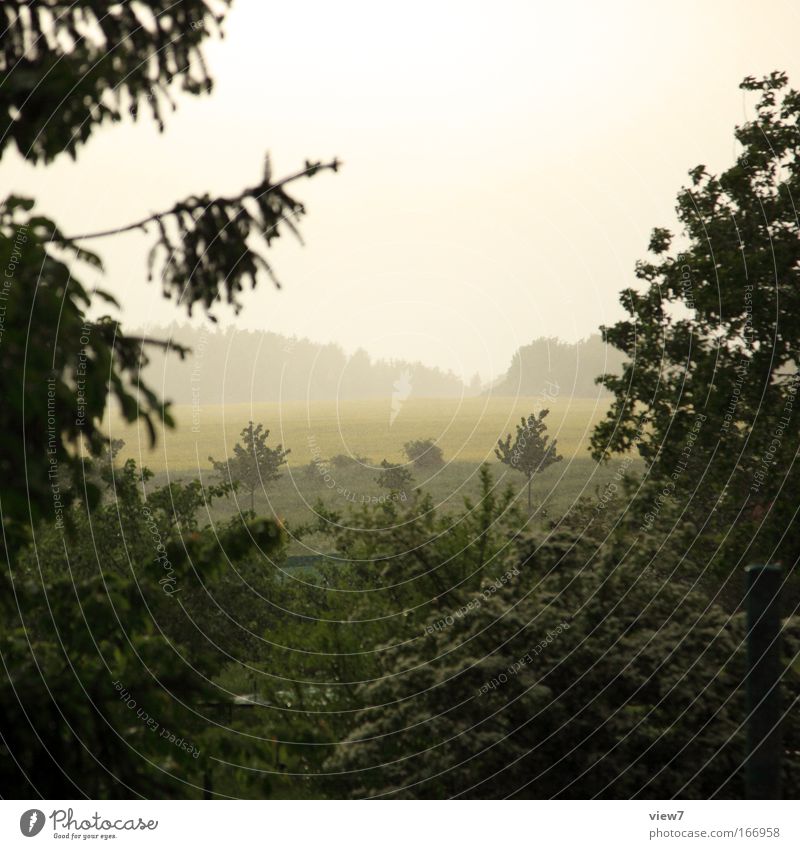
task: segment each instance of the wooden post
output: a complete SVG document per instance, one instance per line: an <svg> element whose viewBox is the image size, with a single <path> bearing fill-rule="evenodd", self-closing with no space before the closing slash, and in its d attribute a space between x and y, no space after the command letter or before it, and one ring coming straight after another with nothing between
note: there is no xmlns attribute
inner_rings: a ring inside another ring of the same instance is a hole
<svg viewBox="0 0 800 849"><path fill-rule="evenodd" d="M780 799L782 759L781 716L780 606L779 599L782 577L781 567L772 563L747 566L747 654L748 662L747 685L747 756L745 778L747 799Z"/></svg>

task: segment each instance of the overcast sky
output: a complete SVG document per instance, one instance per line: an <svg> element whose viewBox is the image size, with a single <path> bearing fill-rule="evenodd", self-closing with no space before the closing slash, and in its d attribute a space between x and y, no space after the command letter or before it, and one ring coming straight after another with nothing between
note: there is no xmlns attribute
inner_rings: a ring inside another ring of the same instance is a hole
<svg viewBox="0 0 800 849"><path fill-rule="evenodd" d="M346 167L294 186L310 212L302 226L306 247L288 239L271 257L285 288L279 293L266 280L244 299L246 307L237 319L218 309L220 320L365 349L376 356L418 358L468 376L477 371L486 378L504 371L515 348L542 334L577 340L618 317L617 291L632 283L634 261L644 256L651 227L674 224L674 198L694 164L723 169L736 154L732 127L753 114L753 99L737 89L742 77L784 69L800 87L800 6L790 0L683 2L469 2L284 2L237 0L226 23L226 40L208 45L207 55L217 86L210 98L183 97L163 136L147 121L110 126L97 133L77 159L35 169L11 155L2 160L3 189L32 196L71 233L127 223L195 192L233 193L260 180L264 152L271 151L275 175L296 170L304 160L340 156ZM148 238L134 234L98 243L109 271L105 286L121 297L127 326L169 322L182 314L144 279Z"/></svg>

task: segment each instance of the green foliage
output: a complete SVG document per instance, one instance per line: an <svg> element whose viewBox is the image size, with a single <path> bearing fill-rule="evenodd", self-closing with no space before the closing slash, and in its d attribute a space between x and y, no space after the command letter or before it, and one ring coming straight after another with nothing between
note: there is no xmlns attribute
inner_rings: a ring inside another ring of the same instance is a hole
<svg viewBox="0 0 800 849"><path fill-rule="evenodd" d="M198 512L215 498L225 495L225 486L202 490L197 482L147 491L149 474L129 460L123 466L88 470L106 481L106 500L91 510L77 504L69 509L68 534L51 523L39 527L34 545L19 553L0 600L4 607L0 646L7 676L0 683L0 784L19 796L115 798L133 796L199 797L204 780L220 770L214 758L234 754L246 762L260 747L214 726L220 704L230 703L230 697L210 684L235 657L257 659L271 613L261 600L268 596L274 579L266 558L280 549L283 535L274 522L237 520L198 531ZM236 795L261 795L263 787L237 784Z"/></svg>
<svg viewBox="0 0 800 849"><path fill-rule="evenodd" d="M420 640L394 640L379 653L379 670L356 691L363 705L357 725L324 765L336 794L347 797L436 798L698 798L743 796L744 719L744 626L740 615L733 620L700 592L686 590L634 564L617 566L596 560L596 541L556 535L530 548L518 562L518 575L488 596L480 591L466 597L462 614L443 619ZM800 789L800 772L794 759L786 757L786 795L793 798ZM787 752L796 744L800 725L793 713L785 728ZM797 651L799 631L794 627L786 632L789 659ZM788 681L787 703L800 692L797 680Z"/></svg>
<svg viewBox="0 0 800 849"><path fill-rule="evenodd" d="M798 298L800 243L794 198L800 189L797 125L800 118L800 94L787 86L786 75L775 73L762 80L747 78L740 88L759 95L754 118L734 131L740 151L733 165L717 176L700 164L689 172L690 182L678 195L677 214L682 234L676 241L665 227L654 230L649 247L655 258L636 265L639 287L623 290L620 299L628 317L603 331L606 339L628 358L620 374L603 376L602 382L614 395L613 406L592 437L593 454L599 461L612 453L638 452L647 465L647 476L631 506L631 515L644 530L657 527L663 535L674 531L730 571L735 565L772 558L793 566L800 555L800 542L791 494L800 484L795 456L800 445L796 398L798 386L797 352L800 347L800 302Z"/></svg>
<svg viewBox="0 0 800 849"><path fill-rule="evenodd" d="M106 440L99 427L109 401L114 398L125 421L141 420L154 439L156 421L172 423L168 411L146 384L138 380L139 368L148 361L140 339L126 337L114 320L104 314L90 322L85 314L93 300L116 305L111 295L100 290L90 294L67 263L68 259L100 269L99 257L65 240L54 222L44 217L31 215L32 201L12 196L0 204L0 265L4 275L0 283L0 381L3 392L0 424L7 435L0 448L0 489L7 540L13 546L24 540L28 521L47 516L59 522L74 493L80 493L92 503L99 493L91 481L84 489L82 449L98 453ZM23 457L26 475L19 474Z"/></svg>
<svg viewBox="0 0 800 849"><path fill-rule="evenodd" d="M528 508L531 508L531 486L534 476L551 465L564 459L557 452L557 440L549 441L544 420L549 413L549 409L542 409L537 417L533 412L525 420L524 416L516 429L516 435L512 443L512 437L509 433L505 440L499 439L494 453L500 461L523 474L527 480Z"/></svg>
<svg viewBox="0 0 800 849"><path fill-rule="evenodd" d="M190 796L198 781L207 752L199 740L203 725L177 699L196 705L209 697L205 680L177 658L175 650L154 627L133 583L115 573L79 579L67 574L43 582L35 575L15 577L13 583L3 576L3 619L18 621L15 626L7 622L0 631L0 645L6 674L0 682L0 777L6 798L72 798L84 795L95 798ZM162 727L200 747L204 761L158 736ZM116 681L120 681L133 703L132 708L123 702ZM158 729L147 726L149 717L157 717ZM120 634L120 620L125 621L126 635ZM159 670L156 682L151 670Z"/></svg>
<svg viewBox="0 0 800 849"><path fill-rule="evenodd" d="M415 502L390 500L343 514L319 506L319 528L327 554L311 573L290 573L277 583L270 598L278 617L266 648L267 658L260 664L259 695L270 707L263 710L264 733L282 742L275 757L286 772L305 777L275 780L274 793L291 797L345 795L347 786L324 776L323 762L352 730L357 711L364 706L358 688L380 673L384 645L421 640L427 627L460 608L462 601L484 584L494 584L500 573L499 559L508 551L513 558L523 549L518 531L525 521L513 503L511 491L499 494L487 468L481 472L481 493L477 502L465 501L458 519L436 511L429 496L422 496Z"/></svg>
<svg viewBox="0 0 800 849"><path fill-rule="evenodd" d="M255 425L251 420L240 433L241 441L236 443L231 457L223 461L217 461L210 457L208 458L219 478L231 486L241 484L250 495L250 511L254 510L255 491L265 488L266 484L280 477L279 467L286 464L286 457L292 449L283 449L282 445L271 448L266 444L270 431L265 429L261 423Z"/></svg>
<svg viewBox="0 0 800 849"><path fill-rule="evenodd" d="M432 439L419 439L406 442L403 449L405 455L408 459L417 468L421 470L428 470L440 468L444 463L444 458L442 448Z"/></svg>
<svg viewBox="0 0 800 849"><path fill-rule="evenodd" d="M382 471L377 474L376 481L379 487L392 491L403 492L407 489L413 487L413 475L403 464L392 464L385 459L380 463Z"/></svg>
<svg viewBox="0 0 800 849"><path fill-rule="evenodd" d="M143 421L154 440L156 423L173 424L166 407L139 377L154 344L183 354L185 349L155 340L126 336L110 315L87 321L100 303L118 306L107 292L87 290L73 272L81 263L101 271L100 257L79 247L82 240L154 226L159 233L149 267L159 258L165 295L209 308L223 291L234 305L245 281L255 284L257 268L273 271L260 252L304 211L286 192L287 183L328 166L307 162L300 172L273 183L268 164L260 183L230 198L193 197L132 224L101 232L67 236L49 218L33 214L33 200L10 196L0 204L0 381L4 401L1 416L7 437L0 452L4 577L0 647L5 673L0 683L0 781L7 792L29 797L199 796L208 780L220 794L262 796L269 788L246 770L231 776L220 762L265 760L260 740L241 745L248 721L238 716L232 736L210 723L231 701L209 685L233 658L257 659L271 610L262 603L274 578L262 559L281 545L281 529L266 520L233 521L201 530L208 503L230 491L230 482L204 489L195 481L146 493L151 476L129 461L119 470L112 465L118 445L109 444L100 425L113 398L126 422ZM147 103L160 128L173 81L195 94L211 85L200 50L202 40L217 28L226 4L183 0L177 3L125 4L54 3L0 4L5 31L0 56L5 77L0 98L6 126L0 149L13 142L28 161L49 162L63 151L73 155L102 122L121 120L125 107L136 118Z"/></svg>
<svg viewBox="0 0 800 849"><path fill-rule="evenodd" d="M437 510L430 495L423 492L413 501L387 499L374 508L367 505L346 515L318 506L318 530L325 535L334 562L348 562L359 579L381 588L381 593L398 610L393 619L414 616L414 628L420 627L420 616L432 615L444 605L458 602L468 586L478 586L485 569L492 568L494 559L504 550L514 550L520 543L519 535L526 522L513 502L513 493L509 488L499 493L488 466L480 469L480 492L475 500L464 498L462 508L455 517Z"/></svg>
<svg viewBox="0 0 800 849"><path fill-rule="evenodd" d="M25 159L48 162L64 151L75 157L79 145L87 140L95 129L107 121L119 122L127 111L135 118L146 105L162 130L164 107L175 108L169 87L175 82L190 94L202 94L212 87L200 48L208 35L220 33L220 25L230 0L214 3L203 0L154 0L145 4L97 4L88 0L61 2L34 0L23 5L15 2L0 2L0 28L3 32L0 66L4 79L0 94L0 112L5 130L0 141L0 152L12 141Z"/></svg>
<svg viewBox="0 0 800 849"><path fill-rule="evenodd" d="M149 280L153 279L156 259L162 257L164 265L159 275L165 297L173 296L191 312L194 305L199 302L209 311L224 289L228 303L238 312L241 306L238 297L248 279L253 289L258 283L258 270L262 270L280 287L270 262L251 246L260 238L266 248L287 228L299 238L299 233L293 222L306 213L303 205L287 194L283 186L299 177L311 177L322 169L338 170L338 162L327 164L306 162L304 169L297 174L272 183L270 163L267 157L263 181L233 197L212 198L207 194L186 199L168 211L150 217L134 226L145 228L152 222L160 235L149 255Z"/></svg>

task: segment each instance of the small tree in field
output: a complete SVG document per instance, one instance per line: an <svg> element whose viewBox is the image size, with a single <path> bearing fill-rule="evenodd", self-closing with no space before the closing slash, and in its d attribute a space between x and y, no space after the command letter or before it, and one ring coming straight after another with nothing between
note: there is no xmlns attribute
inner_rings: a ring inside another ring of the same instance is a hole
<svg viewBox="0 0 800 849"><path fill-rule="evenodd" d="M549 466L564 459L557 452L557 439L549 441L544 420L549 413L549 409L542 409L537 417L533 412L526 420L523 416L520 423L516 428L516 436L513 441L510 433L505 439L500 439L495 450L495 454L501 462L524 474L527 480L528 509L531 509L531 486L534 475L542 471Z"/></svg>
<svg viewBox="0 0 800 849"><path fill-rule="evenodd" d="M377 476L376 481L379 486L394 491L403 491L413 483L413 477L411 473L405 466L392 464L385 459L380 463L382 470Z"/></svg>
<svg viewBox="0 0 800 849"><path fill-rule="evenodd" d="M266 444L270 431L265 429L260 422L257 426L251 420L240 434L241 440L234 447L232 456L222 461L215 461L212 456L208 458L218 476L225 482L241 484L250 495L250 510L254 511L254 496L257 489L267 483L280 477L279 468L286 463L286 456L290 453L290 449L284 449L280 443L273 449Z"/></svg>
<svg viewBox="0 0 800 849"><path fill-rule="evenodd" d="M423 439L410 441L404 444L404 452L407 457L416 467L421 469L441 467L444 463L444 459L442 450L433 439Z"/></svg>

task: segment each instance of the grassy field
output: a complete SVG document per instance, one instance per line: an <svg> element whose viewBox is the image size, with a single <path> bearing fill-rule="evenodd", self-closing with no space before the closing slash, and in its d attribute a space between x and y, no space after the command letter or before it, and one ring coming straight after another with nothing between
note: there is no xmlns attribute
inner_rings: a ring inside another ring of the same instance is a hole
<svg viewBox="0 0 800 849"><path fill-rule="evenodd" d="M403 461L402 445L411 439L435 438L445 454L446 466L427 474L413 469L413 485L431 493L438 508L449 510L461 507L465 498L475 499L479 488L478 473L481 463L491 462L494 475L502 487L511 485L522 500L526 496L523 476L496 462L493 450L498 438L514 430L519 418L539 407L535 399L473 398L462 400L408 400L391 420L391 401L365 401L235 405L194 408L179 405L174 410L178 428L160 435L156 449L148 448L145 430L110 422L110 435L126 440L121 457L133 457L156 472L155 484L195 478L211 481L209 454L220 460L228 455L249 418L272 429L270 444L281 442L292 451L282 477L256 496L255 507L259 514L278 515L295 527L312 519L319 501L340 513L388 496L376 483L377 466L384 457L392 461ZM594 495L614 474L615 465L599 467L589 457L588 440L593 426L605 412L604 402L574 399L550 403L549 434L556 438L564 460L543 472L534 483L535 524L564 513L577 497ZM215 503L208 518L215 522L249 507L249 495L243 492L236 497ZM326 464L324 472L310 462L315 459L327 461L339 454L362 459L338 465Z"/></svg>
<svg viewBox="0 0 800 849"><path fill-rule="evenodd" d="M349 511L391 496L376 484L374 471L364 467L355 466L333 472L333 487L315 469L291 470L270 485L268 491L255 496L256 513L278 516L294 527L313 520L318 502L346 517ZM616 464L598 467L590 458L571 458L549 468L540 475L533 486L534 522L538 524L563 515L578 497L596 495L615 474ZM425 479L415 474L414 484L421 487L432 496L437 510L452 511L462 507L465 497L476 503L479 490L479 463L456 461L448 464L437 473ZM521 504L526 504L526 490L522 476L495 462L490 468L499 489L511 486ZM209 518L217 522L249 507L249 494L240 494L235 497L214 503ZM155 477L155 484L166 483L167 475L162 472ZM413 498L413 488L395 497Z"/></svg>
<svg viewBox="0 0 800 849"><path fill-rule="evenodd" d="M184 473L209 469L208 455L220 460L229 455L242 429L250 419L271 429L270 445L280 443L291 449L290 466L296 468L307 464L315 457L327 459L339 454L364 457L376 466L384 458L396 462L403 460L402 446L411 439L434 438L448 461L464 461L473 465L494 459L494 447L498 439L513 431L520 417L542 407L538 399L514 398L410 399L403 404L392 421L391 398L386 400L294 402L275 404L205 406L194 409L186 404L173 407L177 428L161 435L156 449L150 449L145 428L129 426L113 418L107 426L112 437L125 439L124 457L130 456L157 472ZM548 430L565 458L587 458L588 440L592 427L605 414L606 400L559 399L549 403Z"/></svg>

